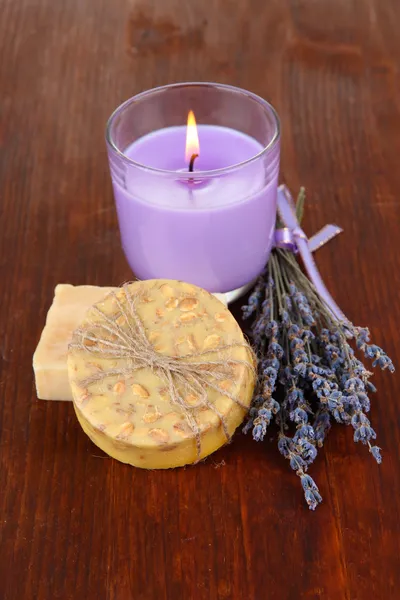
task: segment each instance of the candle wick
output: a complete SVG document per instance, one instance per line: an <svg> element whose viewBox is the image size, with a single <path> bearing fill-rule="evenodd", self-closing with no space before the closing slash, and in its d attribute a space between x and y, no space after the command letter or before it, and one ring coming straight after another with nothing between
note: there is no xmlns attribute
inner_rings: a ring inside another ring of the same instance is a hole
<svg viewBox="0 0 400 600"><path fill-rule="evenodd" d="M193 154L191 157L188 169L190 171L188 172L193 172L194 168L194 163L195 159L200 155L197 154Z"/></svg>

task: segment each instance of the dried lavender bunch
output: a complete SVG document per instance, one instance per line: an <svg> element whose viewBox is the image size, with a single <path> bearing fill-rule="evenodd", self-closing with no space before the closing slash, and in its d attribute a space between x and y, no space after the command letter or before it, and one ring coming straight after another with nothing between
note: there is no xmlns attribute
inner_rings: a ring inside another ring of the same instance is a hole
<svg viewBox="0 0 400 600"><path fill-rule="evenodd" d="M252 318L252 342L259 359L259 377L256 392L244 431L252 431L255 441L262 441L272 421L278 426L278 447L281 454L288 459L291 467L300 478L306 501L313 511L322 500L318 487L307 472L323 443L333 421L353 426L355 441L365 444L377 462L381 463L380 449L374 442L376 435L367 416L370 408L369 394L377 390L369 380L372 374L356 356L350 341L367 358L372 360L372 366L394 371L393 363L381 348L371 343L368 328L356 327L348 322L340 322L332 314L310 281L304 274L293 254L285 250L274 249L265 270L258 280L247 304L242 307L244 319ZM300 200L302 206L305 196L301 193Z"/></svg>

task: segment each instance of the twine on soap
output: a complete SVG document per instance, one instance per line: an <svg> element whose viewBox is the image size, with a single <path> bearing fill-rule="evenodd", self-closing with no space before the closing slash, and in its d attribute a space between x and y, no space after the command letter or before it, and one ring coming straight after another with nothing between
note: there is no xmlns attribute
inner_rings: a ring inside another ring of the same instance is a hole
<svg viewBox="0 0 400 600"><path fill-rule="evenodd" d="M132 294L129 284L124 284L122 288L128 301L125 307L115 292L110 292L121 314L113 316L106 315L97 304L91 308L90 314L99 316L99 321L87 318L84 325L75 331L70 349L77 349L103 358L122 359L126 362L125 366L98 372L78 383L85 388L108 377L117 376L127 378L140 369L148 368L158 375L167 387L171 401L181 408L183 414L196 440L197 462L201 455L201 432L193 412L205 407L213 411L218 417L226 439L230 441L230 436L224 416L220 412L209 400L207 391L211 389L229 398L242 409L248 411L248 406L242 403L238 397L219 386L220 381L233 379L233 365L243 365L255 374L256 359L251 347L246 343L233 343L178 357L165 355L157 352L147 337L145 329L137 311L137 303L143 295L143 289ZM236 347L245 347L249 355L249 361L229 357L215 360L205 360L210 354L232 349ZM190 393L198 397L198 402L188 404L184 398Z"/></svg>

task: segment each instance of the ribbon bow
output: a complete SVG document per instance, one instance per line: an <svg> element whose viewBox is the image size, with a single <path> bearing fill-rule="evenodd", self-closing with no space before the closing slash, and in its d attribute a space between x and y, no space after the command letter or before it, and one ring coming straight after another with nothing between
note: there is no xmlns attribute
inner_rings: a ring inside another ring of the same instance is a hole
<svg viewBox="0 0 400 600"><path fill-rule="evenodd" d="M324 301L335 318L340 321L345 322L349 321L337 305L327 289L320 275L315 262L313 258L312 253L344 230L335 225L326 225L316 234L312 238L308 239L297 220L294 201L286 185L280 185L278 189L277 202L277 208L280 218L286 227L275 230L275 247L285 249L294 252L298 251L302 259L306 271L318 294Z"/></svg>

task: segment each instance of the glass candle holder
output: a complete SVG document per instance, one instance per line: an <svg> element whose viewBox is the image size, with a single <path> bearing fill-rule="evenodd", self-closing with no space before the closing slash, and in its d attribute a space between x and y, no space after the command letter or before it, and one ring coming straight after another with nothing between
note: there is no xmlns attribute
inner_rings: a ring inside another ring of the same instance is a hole
<svg viewBox="0 0 400 600"><path fill-rule="evenodd" d="M269 103L252 93L230 86L211 83L181 83L158 88L136 95L117 108L108 121L106 135L110 168L123 248L129 265L139 279L162 278L176 279L195 284L212 292L231 292L251 283L265 266L272 246L275 224L280 151L280 128L277 113ZM190 111L195 115L197 126L184 124Z"/></svg>

